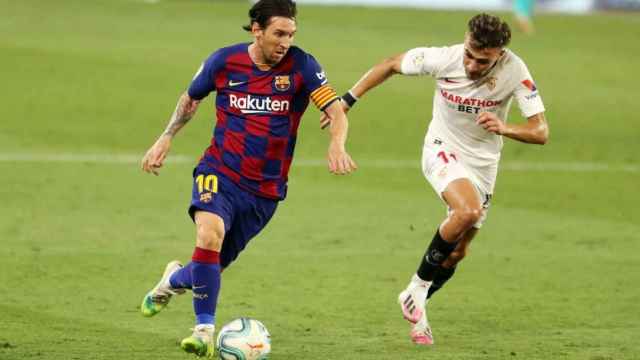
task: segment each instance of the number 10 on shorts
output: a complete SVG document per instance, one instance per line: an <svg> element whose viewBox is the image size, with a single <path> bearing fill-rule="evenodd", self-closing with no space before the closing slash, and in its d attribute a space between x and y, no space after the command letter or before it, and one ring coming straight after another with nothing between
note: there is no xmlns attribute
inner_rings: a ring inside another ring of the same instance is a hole
<svg viewBox="0 0 640 360"><path fill-rule="evenodd" d="M197 183L198 187L198 192L202 194L205 190L213 193L217 193L218 189L218 179L216 175L208 175L200 174L195 179Z"/></svg>
<svg viewBox="0 0 640 360"><path fill-rule="evenodd" d="M200 201L207 203L211 201L213 194L218 192L218 179L216 175L209 175L199 174L195 180L197 184L198 188L198 192L200 195Z"/></svg>

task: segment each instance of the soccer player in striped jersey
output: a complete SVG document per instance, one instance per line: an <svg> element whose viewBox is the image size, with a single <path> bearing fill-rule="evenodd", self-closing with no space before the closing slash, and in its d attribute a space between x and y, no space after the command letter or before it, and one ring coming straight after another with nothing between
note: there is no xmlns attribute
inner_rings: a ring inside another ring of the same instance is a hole
<svg viewBox="0 0 640 360"><path fill-rule="evenodd" d="M392 57L373 67L343 97L345 112L370 90L396 74L413 76L430 75L436 79L432 119L425 138L422 156L422 169L426 178L448 209L447 215L438 228L407 288L399 294L399 301L403 315L412 324L411 337L416 344L429 345L433 343L433 336L426 315L426 301L453 276L456 266L466 255L470 242L478 232L485 218L493 192L504 136L524 143L545 144L548 138L548 128L544 113L545 109L537 88L524 62L506 47L512 35L508 25L497 17L480 13L469 21L464 43L446 47L420 47ZM515 98L526 122L512 124L506 121L510 106ZM321 119L322 126L330 123L330 119L324 115Z"/></svg>
<svg viewBox="0 0 640 360"><path fill-rule="evenodd" d="M215 108L217 119L210 144L194 170L192 197L189 213L196 225L196 244L191 261L184 266L176 261L169 262L160 281L143 299L141 310L144 316L153 316L164 308L172 296L191 289L196 322L193 334L181 341L182 350L202 356L213 356L215 314L222 272L266 225L274 213L278 203L286 197L288 172L292 161L299 123L310 101L332 119L327 157L329 171L334 174L347 174L356 169L356 165L344 148L347 137L347 119L335 92L329 84L325 73L314 57L292 44L296 30L296 4L290 0L259 0L249 11L250 23L243 28L253 35L253 43L242 43L219 49L206 59L194 77L189 88L180 98L176 109L165 131L148 151L141 162L143 170L157 175L169 151L173 137L194 115L201 101L212 92L216 91Z"/></svg>

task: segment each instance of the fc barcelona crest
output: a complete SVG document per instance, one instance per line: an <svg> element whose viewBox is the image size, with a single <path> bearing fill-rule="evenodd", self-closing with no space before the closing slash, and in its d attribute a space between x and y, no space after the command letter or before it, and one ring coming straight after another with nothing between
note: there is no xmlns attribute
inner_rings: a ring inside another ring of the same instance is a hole
<svg viewBox="0 0 640 360"><path fill-rule="evenodd" d="M278 76L274 76L274 82L275 88L279 91L285 91L289 90L290 86L291 86L290 77L289 75L282 75Z"/></svg>

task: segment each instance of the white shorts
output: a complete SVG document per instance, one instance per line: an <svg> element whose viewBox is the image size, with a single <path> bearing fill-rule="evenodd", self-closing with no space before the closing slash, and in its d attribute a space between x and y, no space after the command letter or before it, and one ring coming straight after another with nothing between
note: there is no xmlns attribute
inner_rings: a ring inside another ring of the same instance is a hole
<svg viewBox="0 0 640 360"><path fill-rule="evenodd" d="M475 186L479 198L484 210L482 217L473 227L480 229L486 219L494 187L497 170L497 164L482 168L470 166L463 155L449 149L438 139L434 139L425 143L422 156L422 171L428 181L441 199L443 193L448 185L455 180L462 178L469 179Z"/></svg>

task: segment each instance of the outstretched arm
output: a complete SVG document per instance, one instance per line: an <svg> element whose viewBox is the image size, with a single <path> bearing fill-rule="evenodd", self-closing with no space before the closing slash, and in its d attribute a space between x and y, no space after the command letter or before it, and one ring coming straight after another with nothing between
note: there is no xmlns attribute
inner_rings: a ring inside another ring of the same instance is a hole
<svg viewBox="0 0 640 360"><path fill-rule="evenodd" d="M401 72L401 66L405 53L402 53L386 59L376 65L366 73L362 77L350 90L351 95L359 98L365 95L368 91L382 83L392 76Z"/></svg>
<svg viewBox="0 0 640 360"><path fill-rule="evenodd" d="M488 131L498 135L502 135L521 142L527 143L544 145L548 141L549 133L549 129L543 112L528 117L526 123L518 124L506 124L493 113L485 112L480 114L476 120L476 123Z"/></svg>
<svg viewBox="0 0 640 360"><path fill-rule="evenodd" d="M189 120L193 117L197 110L200 101L192 99L185 91L180 98L173 114L165 130L143 157L142 162L142 169L146 172L158 175L158 169L161 168L170 148L172 139Z"/></svg>
<svg viewBox="0 0 640 360"><path fill-rule="evenodd" d="M347 113L353 104L367 92L385 81L392 76L401 72L401 64L406 53L402 53L386 59L376 65L361 77L358 81L341 100L343 113ZM321 128L324 129L333 120L326 111L325 113L321 115L320 122Z"/></svg>

